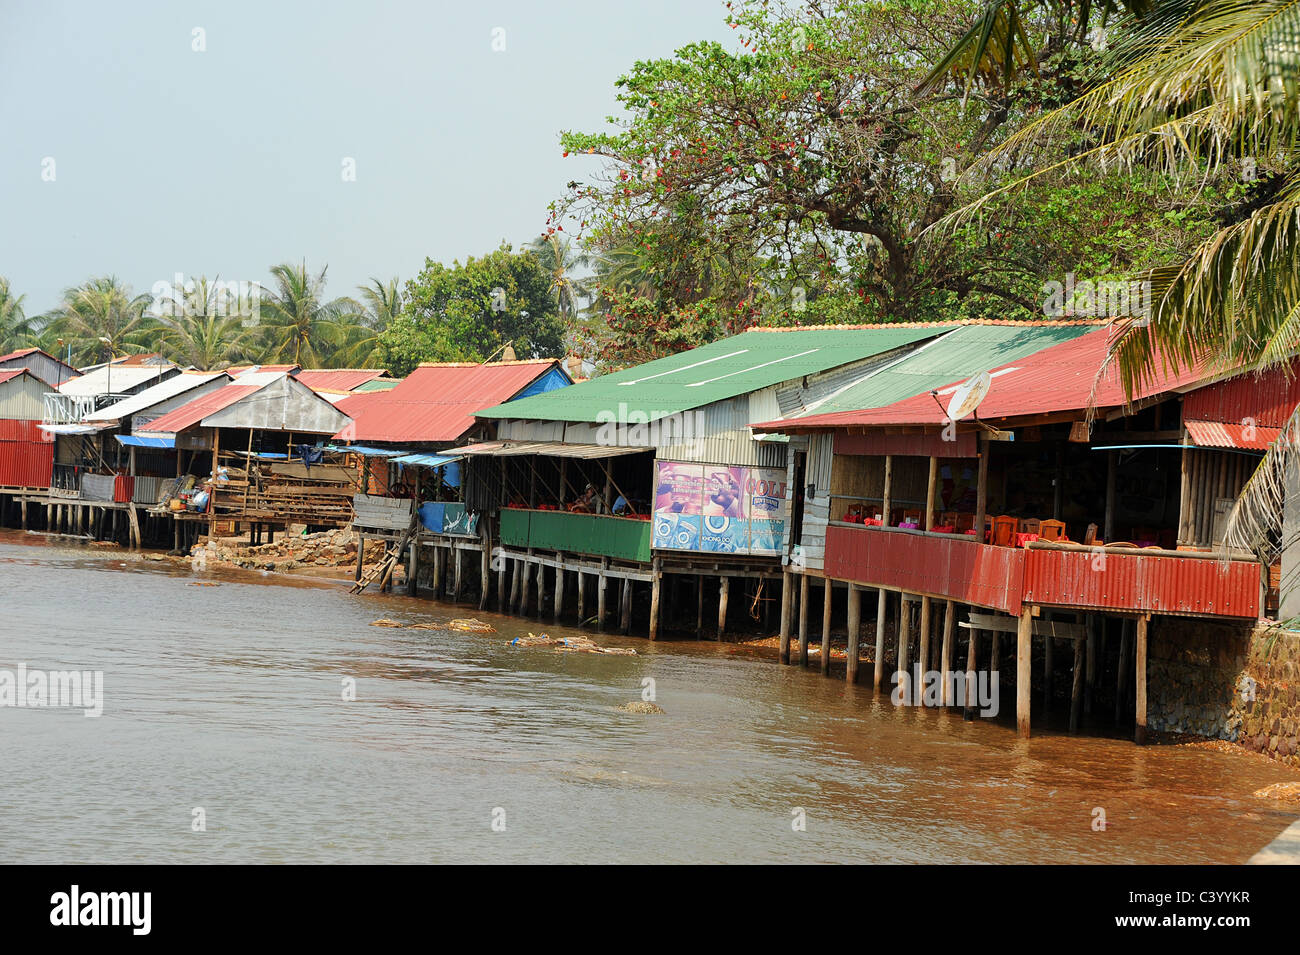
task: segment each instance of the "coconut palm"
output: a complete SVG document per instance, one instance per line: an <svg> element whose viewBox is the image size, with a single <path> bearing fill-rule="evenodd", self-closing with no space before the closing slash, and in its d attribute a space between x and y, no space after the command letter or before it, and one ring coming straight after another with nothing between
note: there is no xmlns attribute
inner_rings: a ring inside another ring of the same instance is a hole
<svg viewBox="0 0 1300 955"><path fill-rule="evenodd" d="M326 300L324 294L327 265L314 275L309 272L304 262L298 265L283 263L270 268L274 287L263 289L260 305L261 334L267 350L266 361L290 362L308 367L325 367L346 336L346 327L354 323L358 304L349 298Z"/></svg>
<svg viewBox="0 0 1300 955"><path fill-rule="evenodd" d="M353 320L341 324L338 348L333 356L335 366L363 368L375 366L379 359L379 336L402 310L404 299L399 279L395 277L385 281L372 277L367 284L358 287L359 300L352 300Z"/></svg>
<svg viewBox="0 0 1300 955"><path fill-rule="evenodd" d="M573 272L589 265L591 259L584 253L575 252L571 242L557 233L541 236L524 246L551 275L551 293L561 313L570 324L576 322L580 307L577 300L588 297L589 292L587 282L583 279L574 277Z"/></svg>
<svg viewBox="0 0 1300 955"><path fill-rule="evenodd" d="M155 300L153 309L161 325L158 345L176 361L203 370L217 369L244 357L251 347L258 315L250 309L255 303L241 301L238 293L218 278L214 280L201 276L181 289L170 288Z"/></svg>
<svg viewBox="0 0 1300 955"><path fill-rule="evenodd" d="M151 302L148 295L134 295L130 287L113 276L101 276L66 290L60 305L47 316L49 332L64 340L71 351L74 364L88 364L105 361L123 354L147 352L158 326L157 319L145 312Z"/></svg>
<svg viewBox="0 0 1300 955"><path fill-rule="evenodd" d="M26 316L23 304L25 296L13 294L9 280L0 275L0 352L6 352L30 345L37 330L35 320Z"/></svg>

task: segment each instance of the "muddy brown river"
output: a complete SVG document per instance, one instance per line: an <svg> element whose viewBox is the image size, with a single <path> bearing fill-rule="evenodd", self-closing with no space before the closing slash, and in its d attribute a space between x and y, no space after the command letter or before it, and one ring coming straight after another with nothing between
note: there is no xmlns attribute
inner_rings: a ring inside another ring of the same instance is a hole
<svg viewBox="0 0 1300 955"><path fill-rule="evenodd" d="M771 654L733 645L596 636L603 645L634 647L635 657L513 647L509 640L532 631L562 636L576 631L401 596L349 596L340 584L242 572L202 572L12 531L0 531L0 576L6 603L0 621L0 669L103 671L102 715L94 719L73 708L0 706L0 743L9 767L0 794L0 857L11 862L963 862L1240 863L1270 841L1298 815L1251 793L1298 774L1247 755L1165 744L1138 749L1127 740L1046 732L1022 743L1005 722L964 722L958 713L901 707L813 671L775 665ZM474 615L499 628L494 634L372 627L377 618L433 623ZM624 712L619 705L641 699L648 678L663 716Z"/></svg>

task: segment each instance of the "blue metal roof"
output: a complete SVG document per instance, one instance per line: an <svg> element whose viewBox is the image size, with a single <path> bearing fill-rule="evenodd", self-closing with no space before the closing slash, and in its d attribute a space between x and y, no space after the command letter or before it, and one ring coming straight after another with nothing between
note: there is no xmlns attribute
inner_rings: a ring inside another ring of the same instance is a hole
<svg viewBox="0 0 1300 955"><path fill-rule="evenodd" d="M114 436L122 446L167 449L175 448L175 437L150 437L118 434Z"/></svg>
<svg viewBox="0 0 1300 955"><path fill-rule="evenodd" d="M430 467L439 467L452 462L460 460L460 456L456 455L420 454L415 453L398 456L392 459L392 463L404 465L416 465Z"/></svg>
<svg viewBox="0 0 1300 955"><path fill-rule="evenodd" d="M347 452L359 454L364 456L395 457L404 454L404 450L381 448L363 445L343 445L329 444L324 446L325 450L336 452Z"/></svg>

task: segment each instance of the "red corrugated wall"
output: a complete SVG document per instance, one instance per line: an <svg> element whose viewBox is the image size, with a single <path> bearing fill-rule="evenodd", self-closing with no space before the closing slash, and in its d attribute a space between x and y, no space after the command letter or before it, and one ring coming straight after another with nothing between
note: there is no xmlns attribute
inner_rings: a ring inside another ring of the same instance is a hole
<svg viewBox="0 0 1300 955"><path fill-rule="evenodd" d="M1173 557L1030 549L1025 551L1024 602L1044 604L1252 618L1259 615L1260 572L1257 564L1241 561L1223 562L1213 559Z"/></svg>
<svg viewBox="0 0 1300 955"><path fill-rule="evenodd" d="M824 572L829 577L948 598L1015 614L1020 610L1026 550L1017 548L995 547L959 537L933 537L861 527L831 526L827 530Z"/></svg>
<svg viewBox="0 0 1300 955"><path fill-rule="evenodd" d="M1287 379L1287 369L1278 368L1257 377L1253 374L1241 375L1191 392L1183 399L1183 419L1223 422L1239 424L1249 417L1259 426L1280 428L1300 401L1300 375Z"/></svg>
<svg viewBox="0 0 1300 955"><path fill-rule="evenodd" d="M51 436L40 430L38 421L11 419L0 419L0 486L17 487L48 488L51 482L54 446Z"/></svg>

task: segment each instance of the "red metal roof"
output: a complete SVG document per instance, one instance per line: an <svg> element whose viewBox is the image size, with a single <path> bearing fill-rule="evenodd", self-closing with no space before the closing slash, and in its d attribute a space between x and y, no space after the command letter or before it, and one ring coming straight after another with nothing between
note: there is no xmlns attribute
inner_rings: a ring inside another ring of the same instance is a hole
<svg viewBox="0 0 1300 955"><path fill-rule="evenodd" d="M1277 367L1261 374L1243 374L1207 386L1187 395L1184 401L1184 417L1198 420L1247 424L1252 421L1257 426L1280 429L1300 401L1300 360L1287 367Z"/></svg>
<svg viewBox="0 0 1300 955"><path fill-rule="evenodd" d="M42 349L33 347L33 348L22 349L11 352L4 355L0 355L0 363L12 359L22 357L39 352L43 353Z"/></svg>
<svg viewBox="0 0 1300 955"><path fill-rule="evenodd" d="M18 368L14 369L0 369L0 383L2 383L27 372L27 368Z"/></svg>
<svg viewBox="0 0 1300 955"><path fill-rule="evenodd" d="M349 392L363 384L387 375L386 369L309 369L298 372L295 377L314 391Z"/></svg>
<svg viewBox="0 0 1300 955"><path fill-rule="evenodd" d="M1211 421L1184 420L1191 443L1201 447L1234 448L1238 449L1264 451L1281 434L1281 429L1248 424L1234 424Z"/></svg>
<svg viewBox="0 0 1300 955"><path fill-rule="evenodd" d="M141 431L146 432L178 433L196 425L205 417L233 404L243 398L260 390L264 385L240 385L236 383L227 385L208 394L195 399L148 423Z"/></svg>
<svg viewBox="0 0 1300 955"><path fill-rule="evenodd" d="M422 364L399 384L388 391L356 394L338 400L336 407L353 418L354 422L334 437L345 442L436 443L459 440L475 423L474 412L509 400L558 363L554 358L482 364L458 363Z"/></svg>
<svg viewBox="0 0 1300 955"><path fill-rule="evenodd" d="M1098 380L1098 374L1108 354L1112 331L1103 327L994 369L972 368L971 376L988 369L992 378L991 388L977 409L981 421L1086 409L1091 405L1101 408L1123 406L1127 399L1117 371L1112 365ZM938 403L929 391L879 408L825 414L752 425L755 429L776 431L844 427L901 425L941 425L947 421L944 408L953 389L967 378L940 388ZM1186 386L1204 377L1204 371L1196 370L1160 374L1143 385L1133 397L1139 398Z"/></svg>

